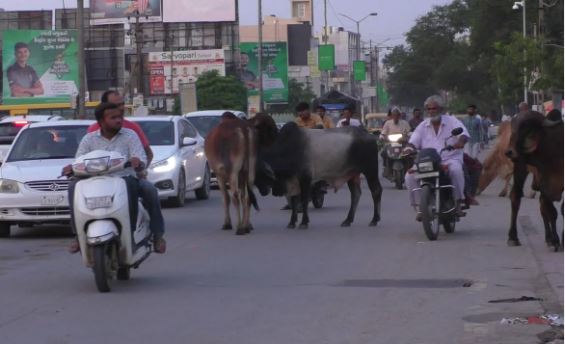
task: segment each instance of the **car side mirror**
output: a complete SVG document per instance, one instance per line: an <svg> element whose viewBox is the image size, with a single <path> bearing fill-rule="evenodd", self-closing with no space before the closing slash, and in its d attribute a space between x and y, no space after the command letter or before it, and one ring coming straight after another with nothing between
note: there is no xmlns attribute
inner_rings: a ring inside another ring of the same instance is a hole
<svg viewBox="0 0 565 344"><path fill-rule="evenodd" d="M463 128L459 127L454 129L453 129L451 133L453 137L454 136L457 136L463 133Z"/></svg>
<svg viewBox="0 0 565 344"><path fill-rule="evenodd" d="M189 137L184 137L182 140L182 146L192 146L197 144L197 140L193 138Z"/></svg>

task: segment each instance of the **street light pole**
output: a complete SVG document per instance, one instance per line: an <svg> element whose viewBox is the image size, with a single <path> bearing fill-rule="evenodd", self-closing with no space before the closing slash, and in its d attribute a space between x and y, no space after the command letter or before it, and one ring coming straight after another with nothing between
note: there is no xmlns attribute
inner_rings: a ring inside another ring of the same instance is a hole
<svg viewBox="0 0 565 344"><path fill-rule="evenodd" d="M262 13L262 0L258 0L258 59L258 66L259 84L258 82L259 90L259 111L262 112L264 111L263 96L263 68L262 64L263 46Z"/></svg>
<svg viewBox="0 0 565 344"><path fill-rule="evenodd" d="M527 70L525 66L524 69L524 91L523 89L524 95L523 93L524 100L523 100L526 104L528 101L528 95L527 74ZM525 40L526 36L526 0L522 0L523 18L523 37ZM523 53L524 57L524 63L526 60L526 51L525 49Z"/></svg>
<svg viewBox="0 0 565 344"><path fill-rule="evenodd" d="M85 67L84 44L84 27L83 23L84 17L84 0L77 0L77 15L78 37L78 50L77 54L78 64L79 85L78 90L78 100L77 105L79 118L85 118L86 114L85 109L85 89L86 91L85 82Z"/></svg>

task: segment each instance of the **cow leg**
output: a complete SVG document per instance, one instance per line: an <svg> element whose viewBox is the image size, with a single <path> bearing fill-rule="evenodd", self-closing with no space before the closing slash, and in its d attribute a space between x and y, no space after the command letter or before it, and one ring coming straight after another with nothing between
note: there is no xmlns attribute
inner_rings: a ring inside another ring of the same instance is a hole
<svg viewBox="0 0 565 344"><path fill-rule="evenodd" d="M517 229L517 218L521 203L521 199L523 195L523 187L527 176L527 172L525 164L520 162L514 163L514 181L511 193L511 223L508 235L508 240L507 242L508 246L520 246L521 244L518 238Z"/></svg>
<svg viewBox="0 0 565 344"><path fill-rule="evenodd" d="M296 228L296 224L298 216L298 209L299 195L295 195L290 197L291 216L289 224L288 223L287 228L292 229Z"/></svg>
<svg viewBox="0 0 565 344"><path fill-rule="evenodd" d="M544 222L545 232L545 237L546 243L549 247L553 247L556 252L560 249L560 242L556 227L557 215L557 211L554 206L551 200L544 195L540 193L540 210Z"/></svg>
<svg viewBox="0 0 565 344"><path fill-rule="evenodd" d="M224 223L222 227L222 230L231 230L232 228L230 213L230 196L227 189L227 185L219 178L218 179L218 183L220 190L221 193L223 197L224 211Z"/></svg>
<svg viewBox="0 0 565 344"><path fill-rule="evenodd" d="M361 195L360 176L361 175L357 175L348 180L347 184L350 191L351 200L350 207L348 214L346 218L341 225L343 227L349 227L354 220L355 215Z"/></svg>
<svg viewBox="0 0 565 344"><path fill-rule="evenodd" d="M243 216L242 217L241 231L245 231L244 235L250 233L249 223L250 215L250 207L249 196L247 186L244 182L240 189L241 197L241 202Z"/></svg>
<svg viewBox="0 0 565 344"><path fill-rule="evenodd" d="M309 224L308 205L309 207L312 179L313 178L307 177L303 177L300 181L300 196L302 211L302 219L301 223L299 227L301 229L307 229Z"/></svg>
<svg viewBox="0 0 565 344"><path fill-rule="evenodd" d="M504 179L505 182L503 188L499 194L498 196L501 197L505 197L508 195L508 191L510 187L510 183L512 176L510 175L505 178Z"/></svg>
<svg viewBox="0 0 565 344"><path fill-rule="evenodd" d="M380 215L382 192L382 187L378 177L378 173L374 174L365 174L371 194L373 200L374 210L373 218L369 224L369 226L376 226L381 219Z"/></svg>

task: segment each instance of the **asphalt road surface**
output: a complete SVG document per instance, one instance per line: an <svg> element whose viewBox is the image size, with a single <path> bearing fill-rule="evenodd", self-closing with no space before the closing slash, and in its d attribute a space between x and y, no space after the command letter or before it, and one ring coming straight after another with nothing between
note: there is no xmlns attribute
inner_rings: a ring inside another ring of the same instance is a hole
<svg viewBox="0 0 565 344"><path fill-rule="evenodd" d="M346 188L328 195L323 209L311 211L311 224L308 230L288 230L289 211L281 211L284 199L269 197L259 199L262 210L251 215L255 231L248 236L236 236L234 232L220 230L223 215L218 190L206 201L189 200L183 209L165 209L168 249L166 255L153 255L132 273L132 280L125 282L114 282L112 293L97 293L92 272L83 266L80 257L65 252L70 238L67 228L39 227L13 230L12 238L0 240L0 343L12 344L21 343L198 343L262 344L317 343L408 343L412 344L495 343L539 343L539 334L552 329L548 325L501 324L502 319L563 312L563 252L553 253L545 245L537 200L524 200L520 218L521 247L506 247L510 200L496 197L500 184L491 186L450 235L442 233L437 242L428 241L412 210L407 207L407 190L395 190L388 181L383 181L382 221L376 228L368 227L372 206L366 186L353 227L343 229L339 225L346 215L350 195ZM523 296L543 298L539 301L488 303L494 300L518 298Z"/></svg>

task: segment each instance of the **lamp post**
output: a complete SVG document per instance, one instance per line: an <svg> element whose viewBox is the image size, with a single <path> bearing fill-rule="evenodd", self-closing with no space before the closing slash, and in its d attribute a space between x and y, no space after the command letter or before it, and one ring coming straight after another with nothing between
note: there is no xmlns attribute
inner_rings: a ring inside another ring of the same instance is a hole
<svg viewBox="0 0 565 344"><path fill-rule="evenodd" d="M377 12L373 12L368 14L360 20L356 20L349 16L344 14L340 13L340 15L356 23L357 32L356 51L356 60L360 60L361 56L360 33L360 23L366 19L371 16L377 16L378 14ZM357 95L357 87L355 87L356 94L354 95Z"/></svg>
<svg viewBox="0 0 565 344"><path fill-rule="evenodd" d="M523 37L526 38L526 0L523 0L518 2L514 2L514 4L512 8L513 10L517 10L521 7L522 8L523 18ZM527 74L527 70L525 66L523 71L524 75L523 77L524 79L523 100L526 104L528 101ZM525 49L523 53L524 57L524 63L526 60L526 51Z"/></svg>
<svg viewBox="0 0 565 344"><path fill-rule="evenodd" d="M263 58L263 32L262 9L262 0L258 0L258 59L258 68L259 80L258 84L259 92L259 111L262 112L264 111L263 96Z"/></svg>

